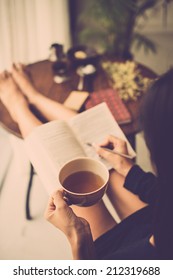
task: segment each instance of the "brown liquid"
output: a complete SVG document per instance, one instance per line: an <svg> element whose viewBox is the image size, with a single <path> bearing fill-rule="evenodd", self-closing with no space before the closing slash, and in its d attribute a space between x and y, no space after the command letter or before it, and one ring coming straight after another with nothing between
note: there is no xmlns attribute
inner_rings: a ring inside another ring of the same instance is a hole
<svg viewBox="0 0 173 280"><path fill-rule="evenodd" d="M64 180L63 184L64 188L65 188L70 191L76 193L86 193L95 191L101 187L104 183L103 179L100 176L89 171L79 171L81 172L77 172L70 175Z"/></svg>

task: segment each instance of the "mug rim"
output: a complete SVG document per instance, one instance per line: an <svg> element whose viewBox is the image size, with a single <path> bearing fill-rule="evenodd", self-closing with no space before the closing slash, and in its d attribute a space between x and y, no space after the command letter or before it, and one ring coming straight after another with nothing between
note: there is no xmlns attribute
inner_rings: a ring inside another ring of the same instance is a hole
<svg viewBox="0 0 173 280"><path fill-rule="evenodd" d="M58 176L59 184L60 182L62 188L69 193L75 195L81 196L85 195L89 195L93 194L97 192L103 188L108 184L109 178L109 172L105 165L101 162L99 160L88 157L79 157L75 158L66 162L67 163L64 163L60 169L59 176L61 171L65 166L65 165L71 162L76 161L82 159L92 160L93 161L101 165L105 170L107 174L107 177L104 184L99 188L96 190L91 192L79 193L70 191L64 187L61 183L59 179L59 178ZM95 174L98 175L100 174Z"/></svg>

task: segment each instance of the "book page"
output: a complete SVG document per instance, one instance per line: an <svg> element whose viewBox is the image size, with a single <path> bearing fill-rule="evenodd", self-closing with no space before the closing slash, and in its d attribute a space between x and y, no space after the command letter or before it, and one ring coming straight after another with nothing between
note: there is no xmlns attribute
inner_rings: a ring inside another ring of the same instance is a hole
<svg viewBox="0 0 173 280"><path fill-rule="evenodd" d="M24 141L27 153L30 160L33 165L36 172L37 173L49 194L54 190L57 189L58 177L58 172L61 166L67 161L75 158L76 157L81 157L86 156L84 151L73 134L73 132L65 121L58 120L47 123L37 127L31 133Z"/></svg>
<svg viewBox="0 0 173 280"><path fill-rule="evenodd" d="M98 143L98 144L104 141L106 137L110 134L125 140L127 143L128 151L129 155L136 156L136 153L135 153L127 139L122 130L117 123L111 113L106 104L104 102L91 108L86 111L79 114L72 118L69 122L71 125L73 129L82 143L87 155L90 157L92 157L96 158L100 160L100 158L95 151L93 147L90 147L86 145L87 142L92 143ZM106 165L109 169L110 167L105 160L102 160Z"/></svg>

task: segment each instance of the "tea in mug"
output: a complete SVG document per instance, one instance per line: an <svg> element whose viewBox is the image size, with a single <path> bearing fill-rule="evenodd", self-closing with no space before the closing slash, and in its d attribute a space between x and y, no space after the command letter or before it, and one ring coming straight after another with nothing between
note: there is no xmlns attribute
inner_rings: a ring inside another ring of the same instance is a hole
<svg viewBox="0 0 173 280"><path fill-rule="evenodd" d="M99 189L104 183L104 181L102 177L92 172L88 171L80 171L71 174L64 179L62 186L63 184L64 188L74 193L87 193L95 191Z"/></svg>

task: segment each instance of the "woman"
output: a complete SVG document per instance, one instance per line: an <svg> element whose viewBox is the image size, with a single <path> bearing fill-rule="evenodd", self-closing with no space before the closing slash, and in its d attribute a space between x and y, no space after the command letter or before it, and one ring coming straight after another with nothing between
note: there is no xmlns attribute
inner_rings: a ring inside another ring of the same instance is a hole
<svg viewBox="0 0 173 280"><path fill-rule="evenodd" d="M121 220L120 224L117 224L102 201L90 207L69 206L64 199L63 192L59 191L55 192L50 198L45 214L46 219L59 229L64 232L70 243L74 259L173 259L173 244L172 240L173 232L172 211L173 213L172 198L173 190L171 186L172 179L171 172L171 166L173 154L173 131L171 131L171 127L173 116L173 92L173 70L170 70L156 81L151 87L146 97L142 112L142 121L146 142L149 148L152 160L157 172L157 179L152 173L146 173L139 167L132 162L118 155L114 155L104 150L99 146L96 147L97 153L112 164L114 168L110 174L110 183L107 193ZM75 114L74 112L67 109L61 105L44 97L33 88L26 76L20 64L18 67L13 66L12 75L6 72L0 74L0 96L2 101L15 121L17 122L24 138L31 132L34 127L41 124L39 120L35 117L29 109L28 102L25 97L49 120L60 118L67 119ZM126 143L123 141L112 136L109 136L102 145L112 144L116 150L123 153L127 153Z"/></svg>

